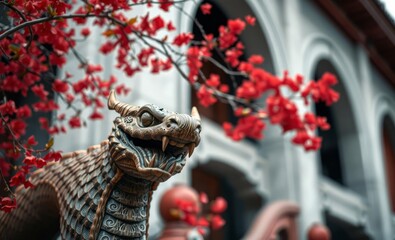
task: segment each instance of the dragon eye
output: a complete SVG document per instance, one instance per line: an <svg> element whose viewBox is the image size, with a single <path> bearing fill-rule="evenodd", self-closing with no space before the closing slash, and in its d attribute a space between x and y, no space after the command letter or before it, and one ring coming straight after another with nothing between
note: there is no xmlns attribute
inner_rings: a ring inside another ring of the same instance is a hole
<svg viewBox="0 0 395 240"><path fill-rule="evenodd" d="M140 118L141 120L142 125L145 127L147 127L151 125L154 121L154 117L149 113L148 112L144 112L141 116Z"/></svg>

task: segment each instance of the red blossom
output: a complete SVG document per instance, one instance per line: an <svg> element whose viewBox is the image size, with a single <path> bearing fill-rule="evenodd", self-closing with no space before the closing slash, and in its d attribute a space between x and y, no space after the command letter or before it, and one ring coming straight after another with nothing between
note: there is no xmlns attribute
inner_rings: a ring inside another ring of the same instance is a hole
<svg viewBox="0 0 395 240"><path fill-rule="evenodd" d="M60 113L57 117L57 118L59 121L63 121L65 119L65 115L63 112L61 115Z"/></svg>
<svg viewBox="0 0 395 240"><path fill-rule="evenodd" d="M220 228L224 226L226 222L225 221L220 215L215 215L212 217L211 224L212 228L215 230Z"/></svg>
<svg viewBox="0 0 395 240"><path fill-rule="evenodd" d="M56 92L60 93L64 93L68 91L69 87L68 83L59 79L56 79L52 85L53 90Z"/></svg>
<svg viewBox="0 0 395 240"><path fill-rule="evenodd" d="M38 142L36 141L34 136L32 135L28 138L27 143L29 146L34 146L38 144Z"/></svg>
<svg viewBox="0 0 395 240"><path fill-rule="evenodd" d="M245 19L248 24L252 26L254 26L256 21L256 18L249 15L248 15L244 17L246 18Z"/></svg>
<svg viewBox="0 0 395 240"><path fill-rule="evenodd" d="M176 30L176 29L173 24L172 22L168 22L168 24L166 26L167 30L170 31Z"/></svg>
<svg viewBox="0 0 395 240"><path fill-rule="evenodd" d="M5 197L1 197L0 200L0 210L5 212L8 213L10 212L17 207L16 199L15 198Z"/></svg>
<svg viewBox="0 0 395 240"><path fill-rule="evenodd" d="M44 157L44 160L48 162L49 161L58 161L62 158L61 151L52 151L48 152Z"/></svg>
<svg viewBox="0 0 395 240"><path fill-rule="evenodd" d="M6 102L5 103L0 105L0 113L3 115L8 115L12 114L16 111L15 102L12 100Z"/></svg>
<svg viewBox="0 0 395 240"><path fill-rule="evenodd" d="M30 107L27 105L25 105L17 109L16 110L16 114L17 118L27 118L31 117L32 113Z"/></svg>
<svg viewBox="0 0 395 240"><path fill-rule="evenodd" d="M146 66L148 65L148 61L150 57L150 56L154 54L154 49L151 47L145 49L144 50L143 48L137 56L140 64L142 66Z"/></svg>
<svg viewBox="0 0 395 240"><path fill-rule="evenodd" d="M96 120L103 119L103 115L95 109L93 113L89 116L89 119L94 120Z"/></svg>
<svg viewBox="0 0 395 240"><path fill-rule="evenodd" d="M126 87L124 84L122 84L118 85L115 89L116 93L119 95L123 94L126 95L131 91L131 89Z"/></svg>
<svg viewBox="0 0 395 240"><path fill-rule="evenodd" d="M208 86L216 88L217 87L220 85L220 76L216 74L210 74L210 76L206 81L206 83Z"/></svg>
<svg viewBox="0 0 395 240"><path fill-rule="evenodd" d="M315 102L321 101L324 101L328 106L338 101L339 99L339 94L334 90L330 88L338 82L336 77L332 74L328 73L324 73L324 74L321 79L320 79L316 82L311 81L301 92L302 97L305 99L305 103L307 104L307 98L310 94Z"/></svg>
<svg viewBox="0 0 395 240"><path fill-rule="evenodd" d="M160 6L161 9L165 11L168 11L170 7L174 4L173 1L174 0L159 0Z"/></svg>
<svg viewBox="0 0 395 240"><path fill-rule="evenodd" d="M78 116L74 116L69 120L69 124L71 128L77 128L81 127L81 121L79 117Z"/></svg>
<svg viewBox="0 0 395 240"><path fill-rule="evenodd" d="M207 228L210 227L214 230L221 228L225 223L225 222L220 215L222 213L227 209L227 203L225 199L221 197L217 197L215 201L211 202L210 213L205 213L200 210L208 208L201 208L199 203L195 201L187 200L182 198L178 198L174 201L178 209L172 209L171 214L176 217L188 224L197 227L200 233L205 233ZM201 204L207 204L209 201L206 193L203 192L199 194L199 199Z"/></svg>
<svg viewBox="0 0 395 240"><path fill-rule="evenodd" d="M225 132L226 135L230 137L235 141L239 141L247 137L249 137L255 139L260 139L264 138L262 133L266 126L264 122L257 116L253 115L247 115L251 113L249 112L245 114L243 113L241 114L239 113L239 119L236 126L234 128L231 123L226 122L223 124L223 128Z"/></svg>
<svg viewBox="0 0 395 240"><path fill-rule="evenodd" d="M45 160L41 158L36 157L27 153L24 160L23 159L23 163L27 165L28 166L34 166L38 168L41 168L47 164Z"/></svg>
<svg viewBox="0 0 395 240"><path fill-rule="evenodd" d="M242 63L241 61L238 67L238 70L242 72L249 73L254 69L254 68L253 64L246 62L242 61Z"/></svg>
<svg viewBox="0 0 395 240"><path fill-rule="evenodd" d="M217 99L212 95L212 91L209 89L207 89L205 85L202 85L198 91L197 92L197 96L199 100L200 104L206 107L207 107L217 102Z"/></svg>
<svg viewBox="0 0 395 240"><path fill-rule="evenodd" d="M91 32L90 33L90 29L86 27L86 28L81 29L81 35L85 37L89 36Z"/></svg>
<svg viewBox="0 0 395 240"><path fill-rule="evenodd" d="M239 63L239 58L243 53L243 52L236 48L234 48L227 50L225 53L226 56L225 60L233 67L237 67Z"/></svg>
<svg viewBox="0 0 395 240"><path fill-rule="evenodd" d="M49 128L49 123L47 118L41 117L39 118L39 122L41 126L41 128L45 129L45 130Z"/></svg>
<svg viewBox="0 0 395 240"><path fill-rule="evenodd" d="M108 41L104 43L104 45L103 43L99 49L100 52L104 54L107 54L113 51L115 47L115 46L112 42Z"/></svg>
<svg viewBox="0 0 395 240"><path fill-rule="evenodd" d="M233 45L237 40L237 39L236 35L228 30L229 29L223 26L220 26L219 29L220 34L218 40L220 49L226 49Z"/></svg>
<svg viewBox="0 0 395 240"><path fill-rule="evenodd" d="M64 55L54 53L50 53L50 60L51 64L55 65L59 67L65 66L63 65L66 63L66 59Z"/></svg>
<svg viewBox="0 0 395 240"><path fill-rule="evenodd" d="M202 192L199 194L199 199L201 203L205 204L208 203L208 197L206 193Z"/></svg>
<svg viewBox="0 0 395 240"><path fill-rule="evenodd" d="M236 96L240 98L253 99L260 97L260 92L258 92L256 87L253 82L249 81L244 81L241 86L240 85L236 91Z"/></svg>
<svg viewBox="0 0 395 240"><path fill-rule="evenodd" d="M11 130L17 139L21 137L21 136L25 134L26 128L26 122L20 119L15 119L10 122L10 126Z"/></svg>
<svg viewBox="0 0 395 240"><path fill-rule="evenodd" d="M209 227L210 225L209 221L205 218L204 217L200 217L197 221L196 224L197 226L202 227Z"/></svg>
<svg viewBox="0 0 395 240"><path fill-rule="evenodd" d="M49 100L45 102L39 102L32 104L33 106L33 110L36 111L48 112L52 111L57 110L59 109L59 105L53 100Z"/></svg>
<svg viewBox="0 0 395 240"><path fill-rule="evenodd" d="M163 28L164 26L165 28L165 23L163 19L161 18L163 17L158 16L154 18L151 21L152 27L155 32Z"/></svg>
<svg viewBox="0 0 395 240"><path fill-rule="evenodd" d="M322 140L320 137L316 137L307 133L305 130L299 130L294 137L293 136L292 142L296 144L303 145L306 151L315 150L319 149L321 145Z"/></svg>
<svg viewBox="0 0 395 240"><path fill-rule="evenodd" d="M35 95L39 97L40 99L44 101L47 100L47 97L49 93L44 89L44 85L43 84L40 84L33 86L31 89Z"/></svg>
<svg viewBox="0 0 395 240"><path fill-rule="evenodd" d="M298 114L298 109L295 103L281 95L270 96L266 101L267 105L267 111L270 120L272 124L278 124L282 126L284 132L292 130L303 129L303 123Z"/></svg>
<svg viewBox="0 0 395 240"><path fill-rule="evenodd" d="M219 88L219 92L220 91L224 93L228 93L229 91L229 86L226 84L221 84Z"/></svg>
<svg viewBox="0 0 395 240"><path fill-rule="evenodd" d="M204 15L212 14L211 13L211 11L212 5L208 3L204 3L206 4L202 4L200 7L201 10Z"/></svg>
<svg viewBox="0 0 395 240"><path fill-rule="evenodd" d="M70 94L69 92L67 95L66 93L66 100L68 104L69 102L69 104L73 102L74 98L74 95Z"/></svg>
<svg viewBox="0 0 395 240"><path fill-rule="evenodd" d="M9 182L10 184L10 186L18 186L22 184L23 184L25 188L33 187L33 186L30 181L27 180L27 174L29 171L29 167L27 166L23 166L11 179Z"/></svg>
<svg viewBox="0 0 395 240"><path fill-rule="evenodd" d="M203 65L203 64L200 59L201 59L201 52L199 48L195 46L191 47L190 47L187 52L187 64L189 68L189 72L188 79L191 83L195 81L196 81L197 77L198 74L200 69Z"/></svg>
<svg viewBox="0 0 395 240"><path fill-rule="evenodd" d="M188 44L193 38L194 37L192 33L182 33L178 35L177 35L173 42L174 45L180 46Z"/></svg>
<svg viewBox="0 0 395 240"><path fill-rule="evenodd" d="M220 214L224 212L226 210L227 206L227 201L222 197L217 197L213 203L212 202L211 208L210 208L213 213Z"/></svg>
<svg viewBox="0 0 395 240"><path fill-rule="evenodd" d="M192 214L197 214L200 210L200 208L198 204L193 201L181 199L177 199L175 203L176 203L177 207L185 213Z"/></svg>
<svg viewBox="0 0 395 240"><path fill-rule="evenodd" d="M185 214L184 217L183 221L184 221L190 225L195 226L197 225L197 218L195 214Z"/></svg>
<svg viewBox="0 0 395 240"><path fill-rule="evenodd" d="M99 72L103 70L102 66L100 64L94 65L96 64L88 64L86 69L86 73L89 74L91 74L95 72Z"/></svg>
<svg viewBox="0 0 395 240"><path fill-rule="evenodd" d="M241 34L241 33L245 28L245 22L243 21L239 18L232 20L228 20L228 27L230 32L237 35Z"/></svg>
<svg viewBox="0 0 395 240"><path fill-rule="evenodd" d="M323 130L328 130L330 129L330 125L327 122L327 118L325 117L317 117L316 120L317 126L318 126Z"/></svg>
<svg viewBox="0 0 395 240"><path fill-rule="evenodd" d="M262 64L264 60L264 58L260 55L251 55L249 59L248 60L249 63L254 64Z"/></svg>

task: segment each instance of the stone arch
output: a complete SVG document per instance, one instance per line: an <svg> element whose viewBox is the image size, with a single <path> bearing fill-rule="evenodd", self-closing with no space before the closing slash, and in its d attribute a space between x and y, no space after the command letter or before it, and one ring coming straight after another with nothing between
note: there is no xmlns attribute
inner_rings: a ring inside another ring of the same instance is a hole
<svg viewBox="0 0 395 240"><path fill-rule="evenodd" d="M368 167L368 158L363 146L365 144L366 130L363 126L367 126L364 111L360 106L360 102L362 98L361 90L357 80L357 75L352 63L342 52L335 42L323 35L319 34L314 34L305 41L302 48L304 67L304 75L309 79L313 79L316 72L319 68L331 70L336 72L340 82L337 87L341 94L341 101L333 106L337 125L340 126L340 152L344 169L345 185L361 195L366 197L366 179L365 175ZM346 118L343 116L351 116ZM347 114L342 115L338 113Z"/></svg>

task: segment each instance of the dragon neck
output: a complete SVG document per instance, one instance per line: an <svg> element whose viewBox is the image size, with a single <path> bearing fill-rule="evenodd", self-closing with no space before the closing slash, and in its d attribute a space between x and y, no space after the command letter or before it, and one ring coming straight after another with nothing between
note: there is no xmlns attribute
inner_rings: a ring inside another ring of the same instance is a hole
<svg viewBox="0 0 395 240"><path fill-rule="evenodd" d="M149 216L150 204L153 192L157 187L159 183L144 179L139 176L133 176L125 174L117 167L115 175L108 187L109 191L102 194L103 203L102 212L97 214L100 228L95 229L91 231L91 237L95 239L104 239L117 237L121 238L148 239ZM115 161L125 162L123 158L131 158L130 154L125 155L120 149L120 143L110 134L109 141L109 148L111 165L116 166ZM142 156L132 156L138 158Z"/></svg>

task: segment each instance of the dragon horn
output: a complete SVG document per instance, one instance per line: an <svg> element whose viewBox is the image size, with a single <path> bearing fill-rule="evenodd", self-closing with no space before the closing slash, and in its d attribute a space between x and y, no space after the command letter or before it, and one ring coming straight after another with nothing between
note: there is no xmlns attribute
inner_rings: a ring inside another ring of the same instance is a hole
<svg viewBox="0 0 395 240"><path fill-rule="evenodd" d="M113 90L111 90L108 100L108 107L110 110L114 110L120 114L122 116L126 116L135 111L138 110L138 107L125 103L119 102L116 98L115 91Z"/></svg>
<svg viewBox="0 0 395 240"><path fill-rule="evenodd" d="M196 107L194 107L196 106L192 107L191 114L192 117L198 119L196 120L201 120L199 113Z"/></svg>

